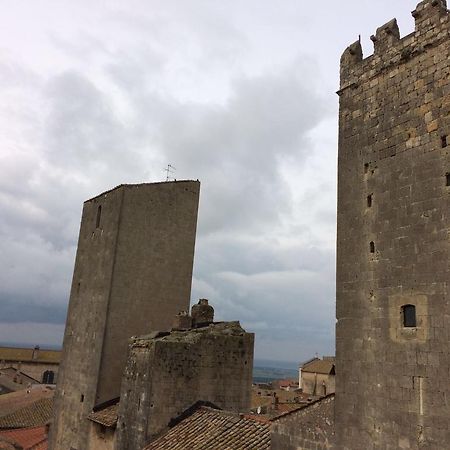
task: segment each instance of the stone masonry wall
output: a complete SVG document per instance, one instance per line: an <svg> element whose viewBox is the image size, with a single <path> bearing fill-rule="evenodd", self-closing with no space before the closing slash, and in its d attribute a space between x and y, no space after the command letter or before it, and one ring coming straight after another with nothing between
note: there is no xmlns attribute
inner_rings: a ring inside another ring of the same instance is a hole
<svg viewBox="0 0 450 450"><path fill-rule="evenodd" d="M416 23L415 32L401 39L395 20L379 28L373 38L375 50L374 55L364 59L359 41L344 51L341 61L341 72L338 177L337 299L336 430L339 450L426 449L445 449L450 441L449 384L450 362L448 347L450 335L450 175L450 23L445 0L427 0L420 3L413 13ZM414 305L418 322L415 327L404 327L402 312L403 305Z"/></svg>
<svg viewBox="0 0 450 450"><path fill-rule="evenodd" d="M334 449L334 408L335 400L334 395L330 395L306 407L274 419L271 431L271 450L329 450Z"/></svg>
<svg viewBox="0 0 450 450"><path fill-rule="evenodd" d="M121 394L117 432L117 450L135 450L143 447L161 433L166 430L170 422L195 403L199 401L210 402L223 409L236 412L244 412L249 411L252 379L254 334L246 333L237 322L225 322L186 331L172 331L168 336L136 338L131 344Z"/></svg>

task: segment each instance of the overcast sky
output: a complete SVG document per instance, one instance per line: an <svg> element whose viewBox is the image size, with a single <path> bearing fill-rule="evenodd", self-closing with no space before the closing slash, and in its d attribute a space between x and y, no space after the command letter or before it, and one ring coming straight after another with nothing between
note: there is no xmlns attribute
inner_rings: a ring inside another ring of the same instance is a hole
<svg viewBox="0 0 450 450"><path fill-rule="evenodd" d="M308 2L297 0L132 0L124 1L0 0L0 286L0 341L46 345L61 344L83 201L120 183L161 181L166 178L163 169L168 163L176 167L176 179L199 179L202 184L192 298L209 297L219 320L240 320L246 329L256 333L256 357L299 362L315 354L334 354L336 173L339 58L345 47L362 35L365 56L372 54L371 33L394 16L398 19L402 36L413 31L412 11L417 1L355 0Z"/></svg>

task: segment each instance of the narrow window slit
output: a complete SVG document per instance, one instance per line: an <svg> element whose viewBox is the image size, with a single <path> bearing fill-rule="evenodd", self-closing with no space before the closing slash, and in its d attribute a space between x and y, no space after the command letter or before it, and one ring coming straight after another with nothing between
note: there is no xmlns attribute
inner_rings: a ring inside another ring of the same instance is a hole
<svg viewBox="0 0 450 450"><path fill-rule="evenodd" d="M446 186L450 186L450 173L446 173Z"/></svg>
<svg viewBox="0 0 450 450"><path fill-rule="evenodd" d="M84 394L81 394L80 401L82 404L84 401Z"/></svg>
<svg viewBox="0 0 450 450"><path fill-rule="evenodd" d="M96 227L97 229L100 228L101 218L102 209L101 205L99 205L97 211L96 223Z"/></svg>
<svg viewBox="0 0 450 450"><path fill-rule="evenodd" d="M370 253L375 253L375 245L373 241L371 241L369 245L370 249Z"/></svg>
<svg viewBox="0 0 450 450"><path fill-rule="evenodd" d="M371 194L367 196L367 207L370 208L372 207L372 194Z"/></svg>
<svg viewBox="0 0 450 450"><path fill-rule="evenodd" d="M447 137L448 136L445 135L441 136L441 147L443 148L447 147L448 144Z"/></svg>
<svg viewBox="0 0 450 450"><path fill-rule="evenodd" d="M365 163L364 166L364 172L366 175L369 171L369 163Z"/></svg>

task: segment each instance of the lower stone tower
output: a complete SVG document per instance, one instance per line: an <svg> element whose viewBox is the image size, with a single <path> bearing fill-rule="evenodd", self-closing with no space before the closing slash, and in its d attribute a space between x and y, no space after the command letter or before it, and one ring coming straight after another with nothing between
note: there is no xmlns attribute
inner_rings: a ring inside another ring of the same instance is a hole
<svg viewBox="0 0 450 450"><path fill-rule="evenodd" d="M94 406L119 396L121 381L126 361L128 338L155 330L169 330L176 313L189 308L200 183L196 181L172 182L134 185L122 185L85 202L83 212L64 340L63 356L58 379L55 403L55 412L50 439L50 450L83 450L87 446L88 422L86 418Z"/></svg>
<svg viewBox="0 0 450 450"><path fill-rule="evenodd" d="M199 303L192 308L192 317L186 314L178 315L171 332L154 333L150 335L133 338L130 344L127 363L121 391L115 450L136 450L142 448L168 429L181 414L198 402L207 402L227 411L242 413L249 412L251 404L254 334L245 332L238 322L213 322L214 311L206 299L201 299ZM185 443L187 449L190 443Z"/></svg>
<svg viewBox="0 0 450 450"><path fill-rule="evenodd" d="M401 39L395 19L379 28L373 38L375 54L363 60L361 45L357 42L349 47L342 56L341 67L338 180L337 294L336 434L338 450L423 449L447 449L450 441L450 358L449 353L450 307L450 24L445 0L424 0L413 13L416 23L415 32Z"/></svg>

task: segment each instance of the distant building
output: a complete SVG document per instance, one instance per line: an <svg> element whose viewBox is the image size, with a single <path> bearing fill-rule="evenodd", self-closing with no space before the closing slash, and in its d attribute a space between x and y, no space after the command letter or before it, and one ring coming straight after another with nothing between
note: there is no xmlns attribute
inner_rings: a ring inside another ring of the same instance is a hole
<svg viewBox="0 0 450 450"><path fill-rule="evenodd" d="M302 365L302 366L299 370L299 385L303 392L303 393L315 396L324 396L335 392L335 357L323 357L323 359L315 358Z"/></svg>
<svg viewBox="0 0 450 450"><path fill-rule="evenodd" d="M25 389L29 389L33 386L42 384L38 381L19 370L12 367L8 367L0 369L0 395Z"/></svg>
<svg viewBox="0 0 450 450"><path fill-rule="evenodd" d="M0 347L0 369L13 368L41 383L48 384L55 384L57 379L58 371L62 352L59 350L40 349L39 345L32 348Z"/></svg>

